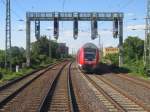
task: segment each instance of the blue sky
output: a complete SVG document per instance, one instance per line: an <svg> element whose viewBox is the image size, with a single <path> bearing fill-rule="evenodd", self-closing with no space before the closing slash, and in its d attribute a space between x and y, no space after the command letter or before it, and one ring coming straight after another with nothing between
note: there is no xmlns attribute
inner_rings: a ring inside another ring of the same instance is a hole
<svg viewBox="0 0 150 112"><path fill-rule="evenodd" d="M146 15L146 6L147 0L11 0L12 18L12 45L15 46L21 46L25 48L26 44L25 45L26 41L25 31L20 32L17 30L21 29L25 29L25 21L23 22L17 20L21 19L25 20L25 17L26 11L36 11L40 12L47 11L64 11L69 12L73 11L84 12L91 12L95 11L100 12L122 12L125 14L124 23L124 39L129 35L138 36L143 39L145 38L144 32L145 31L141 29L144 29L145 21L144 19ZM60 22L60 37L57 42L66 42L67 44L70 48L71 53L72 49L76 50L80 47L85 43L90 42L92 42L98 45L98 39L92 41L90 37L90 22L80 22L79 26L79 30L83 30L85 32L79 32L79 36L78 40L74 40L72 36L73 29L72 28L72 22ZM101 36L101 42L105 47L110 46L117 46L118 44L118 39L113 39L112 36L112 32L109 31L110 30L112 29L112 22L99 22L99 33ZM0 49L4 49L5 47L5 15L5 6L3 2L1 2L6 0L0 0ZM52 28L54 23L50 22L42 22L41 27L41 34L44 35L53 35L53 31L46 31L47 28ZM35 41L34 34L34 24L32 24L32 36L31 34L32 39L30 40ZM132 31L133 28L139 29L136 31ZM133 18L137 18L137 20L132 20ZM104 31L104 29L107 29L108 31Z"/></svg>

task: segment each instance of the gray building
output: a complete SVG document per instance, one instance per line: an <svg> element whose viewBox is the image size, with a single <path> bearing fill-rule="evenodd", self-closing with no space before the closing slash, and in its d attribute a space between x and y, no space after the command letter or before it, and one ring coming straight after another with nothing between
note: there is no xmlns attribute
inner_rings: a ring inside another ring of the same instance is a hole
<svg viewBox="0 0 150 112"><path fill-rule="evenodd" d="M61 57L65 57L68 56L69 52L69 47L66 46L66 43L58 43L58 47L57 52L61 54Z"/></svg>

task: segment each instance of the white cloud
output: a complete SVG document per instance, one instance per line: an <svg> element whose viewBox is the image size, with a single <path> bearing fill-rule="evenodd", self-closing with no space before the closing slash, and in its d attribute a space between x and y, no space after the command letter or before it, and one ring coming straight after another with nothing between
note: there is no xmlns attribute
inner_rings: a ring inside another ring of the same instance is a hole
<svg viewBox="0 0 150 112"><path fill-rule="evenodd" d="M53 27L46 27L45 31L46 30L53 30Z"/></svg>
<svg viewBox="0 0 150 112"><path fill-rule="evenodd" d="M126 13L126 16L131 16L132 17L136 15L133 13Z"/></svg>
<svg viewBox="0 0 150 112"><path fill-rule="evenodd" d="M64 42L68 44L66 45L68 45L70 49L70 53L71 53L73 48L76 51L82 46L86 43L89 42L91 42L98 46L99 45L99 41L98 38L94 40L91 40L91 32L89 31L79 31L79 35L77 40L74 40L73 37L73 30L65 30L62 32L60 32L60 36L58 40L58 42ZM118 39L113 39L112 35L112 31L110 30L100 30L99 33L101 36L101 44L102 42L104 46L117 46L118 44Z"/></svg>
<svg viewBox="0 0 150 112"><path fill-rule="evenodd" d="M112 36L112 31L107 31L109 30L105 31L100 31L102 30L98 31L100 35L104 37L108 37ZM91 35L91 31L79 31L79 37L86 37ZM73 36L73 31L71 30L66 30L60 33L66 36L64 37L69 37Z"/></svg>
<svg viewBox="0 0 150 112"><path fill-rule="evenodd" d="M100 31L101 36L105 36L104 37L108 36L112 36L112 31Z"/></svg>
<svg viewBox="0 0 150 112"><path fill-rule="evenodd" d="M145 25L143 24L139 24L141 25L131 25L127 26L127 28L125 29L130 30L135 30L133 29L140 30L144 30L145 29Z"/></svg>

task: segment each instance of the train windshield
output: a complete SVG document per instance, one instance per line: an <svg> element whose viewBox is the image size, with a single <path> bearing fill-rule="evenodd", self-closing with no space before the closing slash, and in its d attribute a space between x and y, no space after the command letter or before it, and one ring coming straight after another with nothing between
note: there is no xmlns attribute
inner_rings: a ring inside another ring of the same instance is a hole
<svg viewBox="0 0 150 112"><path fill-rule="evenodd" d="M85 59L94 59L95 58L95 54L85 54Z"/></svg>
<svg viewBox="0 0 150 112"><path fill-rule="evenodd" d="M91 61L96 58L96 49L84 49L85 53L84 54L85 60L87 60Z"/></svg>

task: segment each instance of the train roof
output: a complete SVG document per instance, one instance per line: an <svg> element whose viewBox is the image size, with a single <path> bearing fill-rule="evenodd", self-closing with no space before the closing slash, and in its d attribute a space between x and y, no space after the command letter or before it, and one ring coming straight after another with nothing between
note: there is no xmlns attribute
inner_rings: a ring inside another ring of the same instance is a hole
<svg viewBox="0 0 150 112"><path fill-rule="evenodd" d="M83 45L83 48L90 48L97 49L97 46L95 44L91 43L87 43Z"/></svg>

